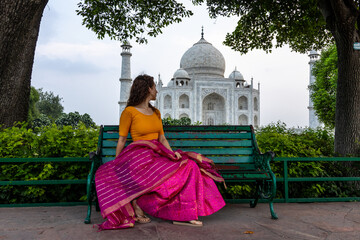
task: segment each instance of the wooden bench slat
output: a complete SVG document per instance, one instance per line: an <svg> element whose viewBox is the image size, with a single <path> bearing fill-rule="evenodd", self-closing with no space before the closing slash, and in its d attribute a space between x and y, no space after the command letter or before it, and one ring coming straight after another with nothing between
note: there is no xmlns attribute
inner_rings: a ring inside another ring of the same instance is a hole
<svg viewBox="0 0 360 240"><path fill-rule="evenodd" d="M207 125L195 126L169 126L164 126L168 132L169 131L195 131L193 130L200 131L246 131L251 132L251 126L249 125L234 125L218 126L220 125L212 126ZM104 125L103 127L103 131L105 132L110 131L118 131L119 127L118 125Z"/></svg>
<svg viewBox="0 0 360 240"><path fill-rule="evenodd" d="M251 139L251 133L233 133L213 132L166 132L165 135L168 140L173 139L184 139L182 138L189 139Z"/></svg>
<svg viewBox="0 0 360 240"><path fill-rule="evenodd" d="M234 163L253 163L254 161L252 156L211 156L210 159L211 159L215 162L213 163L227 163L225 164Z"/></svg>
<svg viewBox="0 0 360 240"><path fill-rule="evenodd" d="M253 146L251 140L229 140L225 139L223 140L218 140L206 141L200 140L202 141L196 140L168 140L169 144L173 147L183 148L184 147L190 147L188 146L195 147L249 147Z"/></svg>
<svg viewBox="0 0 360 240"><path fill-rule="evenodd" d="M102 163L105 163L111 161L115 159L115 156L110 156L112 157L102 157Z"/></svg>
<svg viewBox="0 0 360 240"><path fill-rule="evenodd" d="M169 144L173 147L181 149L181 148L186 147L250 147L253 145L252 144L251 140L217 140L209 141L189 140L168 140ZM111 140L104 140L103 143L103 147L115 147L116 149L117 144L117 140L113 139L114 140L109 139ZM127 142L126 146L129 144Z"/></svg>
<svg viewBox="0 0 360 240"><path fill-rule="evenodd" d="M268 174L264 173L250 172L240 172L242 173L237 172L227 173L228 172L224 172L220 175L222 176L230 179L233 178L252 178L252 179L256 178L265 179L270 178Z"/></svg>
<svg viewBox="0 0 360 240"><path fill-rule="evenodd" d="M217 168L218 169L223 172L228 171L236 171L243 170L256 171L254 164L247 164L241 163L237 164L231 163L233 164L224 164L223 162L220 164L215 164Z"/></svg>
<svg viewBox="0 0 360 240"><path fill-rule="evenodd" d="M212 132L195 132L191 133L181 132L166 132L165 135L168 140L175 139L251 139L252 136L251 133L238 133L234 132L232 133L228 133L218 132L220 133ZM117 139L120 137L119 136L118 132L104 132L103 135L103 139Z"/></svg>
<svg viewBox="0 0 360 240"><path fill-rule="evenodd" d="M182 151L189 152L196 152L205 155L205 156L210 155L251 155L253 152L254 151L250 148L181 148Z"/></svg>
<svg viewBox="0 0 360 240"><path fill-rule="evenodd" d="M215 164L219 163L224 164L239 164L253 163L253 160L251 156L247 156L233 157L231 158L227 156L225 157L224 157L217 156L209 158L213 160ZM102 159L103 163L116 159L115 158L114 154L113 156L102 156ZM254 164L250 164L252 165Z"/></svg>
<svg viewBox="0 0 360 240"><path fill-rule="evenodd" d="M112 139L114 140L104 140L102 143L102 147L107 148L116 148L117 144L117 138L116 140ZM125 146L128 146L130 143L131 142L126 142Z"/></svg>
<svg viewBox="0 0 360 240"><path fill-rule="evenodd" d="M201 148L182 148L180 149L186 152L196 152L205 155L205 156L210 155L248 155L252 154L253 150L250 148ZM103 156L107 156L112 155L110 156L115 156L116 149L114 148L103 148L102 150L102 154ZM176 150L176 147L172 149Z"/></svg>

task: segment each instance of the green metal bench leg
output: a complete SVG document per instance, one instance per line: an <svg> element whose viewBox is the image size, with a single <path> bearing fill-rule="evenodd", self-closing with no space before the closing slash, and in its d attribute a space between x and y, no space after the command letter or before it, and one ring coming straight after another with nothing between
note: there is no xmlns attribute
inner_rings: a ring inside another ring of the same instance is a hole
<svg viewBox="0 0 360 240"><path fill-rule="evenodd" d="M96 197L96 211L99 212L100 210L98 199Z"/></svg>
<svg viewBox="0 0 360 240"><path fill-rule="evenodd" d="M86 217L84 222L85 224L89 224L91 222L90 217L91 219L92 197L92 192L91 194L92 187L91 180L92 180L90 175L90 173L88 177L87 190L87 200L88 204L87 217Z"/></svg>
<svg viewBox="0 0 360 240"><path fill-rule="evenodd" d="M258 196L255 200L251 200L250 202L250 206L251 208L255 208L258 202L258 198L259 200Z"/></svg>
<svg viewBox="0 0 360 240"><path fill-rule="evenodd" d="M91 215L91 205L89 205L88 208L87 213L87 217L85 219L84 223L87 224L91 223L91 219L90 221Z"/></svg>
<svg viewBox="0 0 360 240"><path fill-rule="evenodd" d="M85 224L89 224L91 222L91 218L92 202L93 181L94 175L94 163L93 161L90 172L87 179L87 200L88 204L87 217L86 217L84 222Z"/></svg>
<svg viewBox="0 0 360 240"><path fill-rule="evenodd" d="M258 181L257 180L255 193L254 198L255 199L250 201L250 206L251 208L255 208L258 202L260 195L260 185Z"/></svg>
<svg viewBox="0 0 360 240"><path fill-rule="evenodd" d="M276 213L274 212L273 203L274 202L270 202L269 204L270 208L270 212L271 212L272 219L278 219L278 217Z"/></svg>

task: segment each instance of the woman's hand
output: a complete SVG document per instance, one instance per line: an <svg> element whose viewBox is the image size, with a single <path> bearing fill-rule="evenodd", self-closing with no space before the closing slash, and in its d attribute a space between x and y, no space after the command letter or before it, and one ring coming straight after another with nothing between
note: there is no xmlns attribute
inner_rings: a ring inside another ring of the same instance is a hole
<svg viewBox="0 0 360 240"><path fill-rule="evenodd" d="M178 160L182 158L181 154L178 152L174 152L177 159Z"/></svg>

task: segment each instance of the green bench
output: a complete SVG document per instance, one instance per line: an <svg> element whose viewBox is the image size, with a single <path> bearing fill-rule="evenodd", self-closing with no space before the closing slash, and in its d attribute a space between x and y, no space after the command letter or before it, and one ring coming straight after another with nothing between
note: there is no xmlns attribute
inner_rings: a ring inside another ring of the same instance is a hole
<svg viewBox="0 0 360 240"><path fill-rule="evenodd" d="M271 215L274 220L278 218L273 208L273 199L276 193L276 181L275 176L270 167L270 162L275 157L272 152L261 154L258 148L253 128L250 124L250 126L164 126L165 135L169 143L173 150L180 149L184 151L191 151L199 153L213 160L218 168L226 183L235 182L256 182L256 189L250 201L250 207L254 208L260 198L269 203ZM119 135L118 134L118 125L106 125L101 127L98 142L97 153L90 153L90 157L92 164L90 172L88 176L87 185L88 213L84 223L90 223L91 210L91 206L95 204L98 211L98 208L94 180L94 175L98 167L103 163L113 160L115 157L115 151ZM127 144L131 143L131 137L129 133ZM238 202L232 199L231 202Z"/></svg>

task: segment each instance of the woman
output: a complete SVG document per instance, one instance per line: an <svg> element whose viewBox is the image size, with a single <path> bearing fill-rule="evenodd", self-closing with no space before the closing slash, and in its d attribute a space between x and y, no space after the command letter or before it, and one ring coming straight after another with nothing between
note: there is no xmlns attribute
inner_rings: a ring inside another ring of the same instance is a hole
<svg viewBox="0 0 360 240"><path fill-rule="evenodd" d="M198 220L198 216L210 215L223 207L225 203L213 180L220 182L224 181L215 169L212 161L199 154L192 152L183 152L179 150L173 152L164 134L160 112L150 104L150 100L156 100L157 92L153 77L146 75L140 75L135 79L131 88L127 106L121 114L119 128L119 138L116 150L116 158L112 161L105 163L97 170L95 178L97 194L102 215L107 220L99 226L99 230L124 228L133 227L135 222L142 223L149 223L151 219L144 215L143 210L152 216L168 220L172 220L174 224L194 226L202 226L202 222ZM133 143L124 148L129 131L132 135Z"/></svg>

